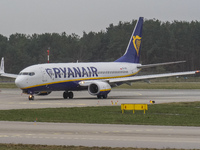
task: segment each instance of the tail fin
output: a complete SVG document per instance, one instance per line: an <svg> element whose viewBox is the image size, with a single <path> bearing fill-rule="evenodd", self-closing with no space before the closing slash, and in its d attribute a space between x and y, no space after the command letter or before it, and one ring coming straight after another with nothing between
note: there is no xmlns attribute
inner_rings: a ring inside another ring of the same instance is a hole
<svg viewBox="0 0 200 150"><path fill-rule="evenodd" d="M17 78L18 75L16 74L9 74L4 72L4 58L3 56L1 60L0 71L0 76L13 78Z"/></svg>
<svg viewBox="0 0 200 150"><path fill-rule="evenodd" d="M140 48L142 35L143 21L143 17L140 17L136 24L135 28L133 32L128 45L126 51L124 55L115 61L116 62L126 62L135 63L139 63L140 55Z"/></svg>
<svg viewBox="0 0 200 150"><path fill-rule="evenodd" d="M3 73L4 73L4 57L2 57L0 69L0 74Z"/></svg>

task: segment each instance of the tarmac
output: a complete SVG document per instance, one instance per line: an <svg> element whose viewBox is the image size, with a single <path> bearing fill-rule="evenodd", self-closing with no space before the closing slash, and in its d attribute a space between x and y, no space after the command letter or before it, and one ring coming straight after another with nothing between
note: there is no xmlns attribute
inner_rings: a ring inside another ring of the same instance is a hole
<svg viewBox="0 0 200 150"><path fill-rule="evenodd" d="M114 147L126 147L149 148L171 148L194 149L200 149L200 127L159 126L139 125L121 125L99 124L90 124L68 123L42 123L34 121L32 122L24 122L0 121L0 143L12 143L54 145L64 145L87 146L91 147L96 146L103 147L101 146ZM62 99L62 92L53 92L47 96L36 96L34 101L28 101L28 95L21 94L20 89L0 89L0 110L17 109L47 108L72 107L102 106L120 105L123 103L135 103L150 104L150 100L156 103L186 102L200 101L200 90L146 90L124 89L112 89L112 90L107 99L97 99L96 97L89 95L87 91L78 92L74 92L74 99Z"/></svg>

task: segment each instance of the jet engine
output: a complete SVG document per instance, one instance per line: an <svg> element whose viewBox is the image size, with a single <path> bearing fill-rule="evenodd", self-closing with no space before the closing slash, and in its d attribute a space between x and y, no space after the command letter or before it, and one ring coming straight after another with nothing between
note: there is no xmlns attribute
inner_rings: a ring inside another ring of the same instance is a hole
<svg viewBox="0 0 200 150"><path fill-rule="evenodd" d="M97 95L98 98L104 97L102 98L107 98L107 94L111 91L111 86L106 82L101 82L97 81L92 83L88 86L88 92L92 95Z"/></svg>

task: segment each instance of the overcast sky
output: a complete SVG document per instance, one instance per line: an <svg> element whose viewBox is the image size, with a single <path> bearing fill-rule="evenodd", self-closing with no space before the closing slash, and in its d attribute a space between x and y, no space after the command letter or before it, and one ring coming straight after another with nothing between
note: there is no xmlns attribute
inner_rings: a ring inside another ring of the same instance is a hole
<svg viewBox="0 0 200 150"><path fill-rule="evenodd" d="M151 19L155 18L162 21L172 21L176 20L181 21L189 21L195 20L200 21L200 0L0 0L0 34L8 37L12 34L19 33L27 34L31 34L35 33L39 34L48 32L49 34L54 32L59 33L65 32L69 35L73 33L77 34L81 37L84 30L87 33L91 31L98 32L105 29L112 23L115 25L117 25L119 21L123 21L129 22L141 16L147 19Z"/></svg>

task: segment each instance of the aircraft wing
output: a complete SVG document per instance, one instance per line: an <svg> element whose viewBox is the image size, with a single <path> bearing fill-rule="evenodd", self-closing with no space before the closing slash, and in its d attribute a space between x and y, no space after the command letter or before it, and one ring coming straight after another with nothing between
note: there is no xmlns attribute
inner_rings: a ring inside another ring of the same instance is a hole
<svg viewBox="0 0 200 150"><path fill-rule="evenodd" d="M116 78L109 79L97 80L92 80L80 81L79 84L81 86L88 86L93 82L106 82L110 84L110 85L114 85L116 83L125 83L138 81L143 80L158 78L166 77L177 76L191 75L195 75L195 74L199 76L200 75L200 71L189 71L187 72L179 72L173 73L157 74L151 75L135 76L130 77Z"/></svg>
<svg viewBox="0 0 200 150"><path fill-rule="evenodd" d="M109 79L109 83L113 83L124 82L131 82L143 80L157 78L167 77L176 76L181 76L188 75L199 74L199 71L189 71L187 72L182 72L172 73L158 74L150 75L136 76L121 78L119 78Z"/></svg>
<svg viewBox="0 0 200 150"><path fill-rule="evenodd" d="M0 76L12 78L17 78L18 75L16 74L9 74L4 72L4 58L2 57L0 69Z"/></svg>

